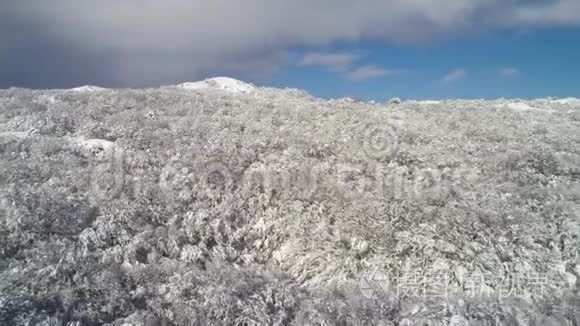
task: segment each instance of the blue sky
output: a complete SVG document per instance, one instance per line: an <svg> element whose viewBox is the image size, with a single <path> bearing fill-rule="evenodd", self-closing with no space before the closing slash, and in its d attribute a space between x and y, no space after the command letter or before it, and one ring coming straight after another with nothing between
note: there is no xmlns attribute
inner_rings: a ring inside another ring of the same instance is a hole
<svg viewBox="0 0 580 326"><path fill-rule="evenodd" d="M386 42L360 42L303 50L305 56L311 51L322 54L360 53L360 59L353 62L353 68L370 65L390 71L383 76L353 82L344 74L324 65L303 66L297 65L283 67L269 83L278 87L286 86L307 89L316 96L333 98L347 96L381 101L393 97L420 99L517 97L521 98L554 97L580 97L580 28L553 28L545 30L529 32L499 32L486 35L477 35L420 47L391 45ZM445 82L444 77L450 74L457 77Z"/></svg>
<svg viewBox="0 0 580 326"><path fill-rule="evenodd" d="M324 98L352 97L381 101L393 97L420 99L521 97L580 97L580 0L360 0L355 2L343 0L245 0L188 1L178 0L98 0L6 1L0 1L0 87L67 88L86 84L107 87L148 87L181 83L217 76L228 76L266 86L299 88Z"/></svg>

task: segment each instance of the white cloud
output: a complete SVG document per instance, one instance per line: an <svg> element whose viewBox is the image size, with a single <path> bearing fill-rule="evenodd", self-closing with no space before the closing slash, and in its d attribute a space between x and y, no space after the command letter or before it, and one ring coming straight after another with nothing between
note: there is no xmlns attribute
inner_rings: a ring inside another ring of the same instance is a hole
<svg viewBox="0 0 580 326"><path fill-rule="evenodd" d="M509 67L504 67L499 70L499 74L504 77L508 77L510 78L517 77L521 74L519 70L517 68Z"/></svg>
<svg viewBox="0 0 580 326"><path fill-rule="evenodd" d="M390 70L385 69L372 65L366 65L368 66L363 66L356 69L346 74L346 78L352 81L362 81L375 78L384 77L393 74L394 72Z"/></svg>
<svg viewBox="0 0 580 326"><path fill-rule="evenodd" d="M39 38L67 49L77 49L85 53L108 53L111 71L130 65L132 69L120 69L118 78L141 81L145 72L158 70L170 64L172 73L165 73L166 79L186 77L192 79L234 66L240 71L262 69L258 63L264 57L268 63L263 69L267 71L275 71L277 65L284 62L284 53L295 47L322 46L334 43L364 40L384 40L408 43L414 43L481 30L568 25L580 26L580 0L553 0L549 1L529 0L364 0L358 1L312 0L216 0L212 1L156 0L53 0L49 1L1 1L0 13L17 23L8 24L10 31L0 31L0 41L9 48L16 42L23 42L23 37ZM27 29L37 28L42 35L29 36ZM153 72L146 77L156 78ZM14 37L17 30L19 37Z"/></svg>
<svg viewBox="0 0 580 326"><path fill-rule="evenodd" d="M361 54L350 53L346 53L309 53L305 55L298 65L301 66L321 66L332 71L339 73L348 80L357 82L386 76L394 73L393 71L381 68L375 65L370 64L351 69L352 65L361 58Z"/></svg>
<svg viewBox="0 0 580 326"><path fill-rule="evenodd" d="M580 25L580 1L576 0L557 0L553 1L544 1L544 5L539 5L540 2L530 1L530 5L523 5L515 8L513 15L514 21L519 24L542 25Z"/></svg>
<svg viewBox="0 0 580 326"><path fill-rule="evenodd" d="M356 54L352 53L307 53L304 57L298 66L322 66L333 71L340 72L347 71L354 62L360 58L360 56Z"/></svg>
<svg viewBox="0 0 580 326"><path fill-rule="evenodd" d="M467 76L467 70L463 69L456 69L447 73L440 81L443 84L447 84L461 80L465 79Z"/></svg>

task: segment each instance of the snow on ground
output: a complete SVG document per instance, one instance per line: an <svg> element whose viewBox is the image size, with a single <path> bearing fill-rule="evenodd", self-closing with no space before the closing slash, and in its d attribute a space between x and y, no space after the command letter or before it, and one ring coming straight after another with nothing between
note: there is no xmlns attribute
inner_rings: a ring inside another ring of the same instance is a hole
<svg viewBox="0 0 580 326"><path fill-rule="evenodd" d="M250 92L256 89L254 85L237 80L232 78L224 77L217 77L195 82L191 82L183 83L176 86L178 87L191 90L210 89L218 89L223 90L234 93L246 92Z"/></svg>

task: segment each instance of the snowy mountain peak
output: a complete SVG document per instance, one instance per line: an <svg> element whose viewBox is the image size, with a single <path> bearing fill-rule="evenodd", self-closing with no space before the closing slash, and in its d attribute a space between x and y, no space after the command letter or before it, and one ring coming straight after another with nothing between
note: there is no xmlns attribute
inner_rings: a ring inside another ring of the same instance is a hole
<svg viewBox="0 0 580 326"><path fill-rule="evenodd" d="M188 89L219 89L235 93L244 92L249 92L254 91L256 87L251 84L231 78L225 77L214 77L216 78L211 78L201 81L195 82L191 82L183 83L176 86L178 87Z"/></svg>
<svg viewBox="0 0 580 326"><path fill-rule="evenodd" d="M85 86L78 87L70 89L70 90L80 92L90 92L103 91L108 89L96 86L89 85L85 85Z"/></svg>

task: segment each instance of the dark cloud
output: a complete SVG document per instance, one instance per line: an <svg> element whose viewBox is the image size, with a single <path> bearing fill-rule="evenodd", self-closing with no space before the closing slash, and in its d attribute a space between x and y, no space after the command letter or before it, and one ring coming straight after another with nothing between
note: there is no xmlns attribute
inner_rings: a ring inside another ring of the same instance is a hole
<svg viewBox="0 0 580 326"><path fill-rule="evenodd" d="M0 41L3 45L0 49L0 88L17 87L40 88L62 88L94 82L111 85L119 86L116 73L118 64L111 50L101 49L95 51L87 51L85 45L80 43L67 42L51 34L47 34L42 25L37 22L28 20L23 17L0 15Z"/></svg>
<svg viewBox="0 0 580 326"><path fill-rule="evenodd" d="M63 87L89 83L112 87L157 85L197 79L212 75L220 74L260 79L272 73L288 58L287 52L295 46L318 46L340 41L375 39L408 43L419 43L442 36L454 35L480 29L532 27L551 25L578 25L580 21L580 2L576 0L531 1L506 0L368 0L358 1L336 0L276 0L272 1L252 0L240 1L234 0L194 1L172 0L90 0L84 1L68 0L24 1L3 1L0 5L2 16L0 39L2 45L0 86Z"/></svg>

